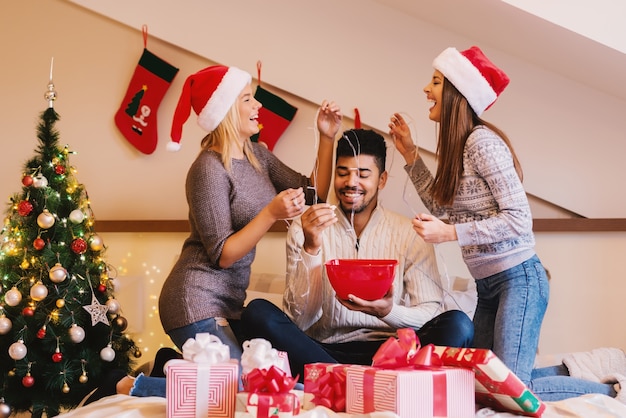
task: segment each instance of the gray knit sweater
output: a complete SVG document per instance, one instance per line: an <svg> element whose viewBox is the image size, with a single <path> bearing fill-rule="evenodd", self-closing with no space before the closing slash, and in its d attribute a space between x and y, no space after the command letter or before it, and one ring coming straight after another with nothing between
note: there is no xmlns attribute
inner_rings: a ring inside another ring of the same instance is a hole
<svg viewBox="0 0 626 418"><path fill-rule="evenodd" d="M308 336L320 342L333 343L384 339L395 334L397 329L408 327L418 329L443 311L443 290L433 246L424 242L414 231L408 218L382 208L379 203L359 238L357 251L356 238L348 218L338 209L338 221L322 232L322 248L317 256L310 255L303 250L304 237L300 220L296 219L289 228L287 244L287 283L284 295L283 309ZM324 264L327 260L336 259L394 259L399 261L394 282L394 306L388 315L380 319L364 313L349 310L338 302L333 289L327 277Z"/></svg>
<svg viewBox="0 0 626 418"><path fill-rule="evenodd" d="M186 182L186 193L189 210L190 235L185 241L178 259L163 286L159 300L160 319L166 332L211 317L239 318L242 310L250 275L250 268L255 256L255 248L227 269L220 268L218 264L225 241L231 235L245 226L281 191L288 188L306 187L309 183L308 178L287 167L263 146L253 143L253 150L261 165L261 172L256 171L247 159L232 159L232 172L227 172L218 153L211 151L201 152L188 170Z"/></svg>
<svg viewBox="0 0 626 418"><path fill-rule="evenodd" d="M447 216L450 223L454 224L464 260L470 272L475 279L481 279L515 266L535 255L534 245L535 241L532 229L532 216L525 191L515 170L510 150L498 135L484 126L479 126L471 133L467 140L463 155L463 172L459 187L451 207L440 207L433 202L431 191L434 179L422 159L415 160L415 164L404 166L423 202L433 215L441 218Z"/></svg>

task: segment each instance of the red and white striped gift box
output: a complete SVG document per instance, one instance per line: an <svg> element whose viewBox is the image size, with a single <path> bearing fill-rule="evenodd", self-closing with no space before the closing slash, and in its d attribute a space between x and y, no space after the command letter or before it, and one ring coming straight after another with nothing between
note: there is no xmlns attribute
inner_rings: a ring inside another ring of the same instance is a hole
<svg viewBox="0 0 626 418"><path fill-rule="evenodd" d="M166 382L167 418L232 418L235 414L235 403L238 386L239 365L236 361L211 365L182 360L172 360L166 363Z"/></svg>
<svg viewBox="0 0 626 418"><path fill-rule="evenodd" d="M430 369L384 369L365 366L361 367L351 367L346 370L346 412L353 414L388 411L394 412L402 418L421 418L440 417L473 418L475 413L474 374L472 370L460 368L437 367Z"/></svg>

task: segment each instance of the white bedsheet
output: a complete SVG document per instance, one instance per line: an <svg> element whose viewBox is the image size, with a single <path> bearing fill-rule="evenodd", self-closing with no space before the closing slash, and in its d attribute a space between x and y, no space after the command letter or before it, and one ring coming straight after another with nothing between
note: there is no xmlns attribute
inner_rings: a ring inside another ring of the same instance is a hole
<svg viewBox="0 0 626 418"><path fill-rule="evenodd" d="M58 418L166 418L166 399L159 397L136 397L124 395L113 395L90 404L59 415ZM626 418L626 405L622 404L614 399L604 395L587 395L558 402L546 402L547 408L542 418L576 418ZM395 413L382 412L360 415L350 415L343 413L336 413L322 407L318 407L312 410L300 412L299 418L399 418ZM476 418L509 418L519 416L511 413L496 412L485 408L477 411ZM248 414L238 413L236 418L251 418Z"/></svg>

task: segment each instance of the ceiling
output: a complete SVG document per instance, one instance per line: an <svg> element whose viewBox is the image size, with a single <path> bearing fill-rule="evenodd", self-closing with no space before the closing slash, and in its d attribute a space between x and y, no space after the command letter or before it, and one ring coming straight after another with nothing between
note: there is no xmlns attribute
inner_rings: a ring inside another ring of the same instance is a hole
<svg viewBox="0 0 626 418"><path fill-rule="evenodd" d="M418 19L426 21L473 40L482 45L487 45L580 83L622 99L626 100L626 54L513 6L500 0L440 0L427 2L411 0L373 0L379 4L389 7ZM611 13L604 8L594 7L596 13Z"/></svg>

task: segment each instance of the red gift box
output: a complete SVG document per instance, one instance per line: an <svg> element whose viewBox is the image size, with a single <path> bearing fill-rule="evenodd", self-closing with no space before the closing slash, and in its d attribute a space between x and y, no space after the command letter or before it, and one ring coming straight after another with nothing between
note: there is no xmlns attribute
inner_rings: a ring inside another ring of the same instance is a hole
<svg viewBox="0 0 626 418"><path fill-rule="evenodd" d="M304 402L303 409L312 409L316 406L324 406L336 412L345 412L346 406L346 400L345 396L346 388L346 369L352 366L343 364L325 363L311 363L304 366Z"/></svg>
<svg viewBox="0 0 626 418"><path fill-rule="evenodd" d="M183 360L171 360L166 365L166 380L167 418L195 418L199 416L214 418L232 418L235 413L235 401L238 388L238 376L239 366L237 362L230 362L211 365Z"/></svg>
<svg viewBox="0 0 626 418"><path fill-rule="evenodd" d="M397 414L402 418L450 417L461 418L473 418L475 414L474 372L464 368L435 367L431 369L423 369L407 368L390 370L364 366L362 367L351 367L347 369L346 394L347 413L356 414L385 411L390 411Z"/></svg>
<svg viewBox="0 0 626 418"><path fill-rule="evenodd" d="M508 411L521 415L540 417L545 409L545 405L491 350L470 348L457 348L436 346L434 350L445 365L474 369L475 375L475 387L477 403L495 410Z"/></svg>
<svg viewBox="0 0 626 418"><path fill-rule="evenodd" d="M248 395L247 408L248 413L257 418L286 418L296 416L300 411L300 402L298 397L293 393L289 392L287 393L279 393L275 394L265 393L251 393Z"/></svg>

